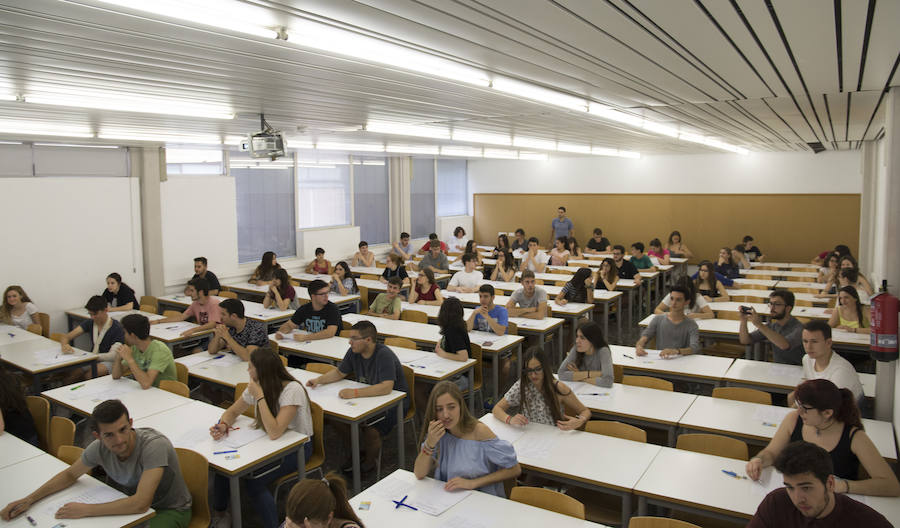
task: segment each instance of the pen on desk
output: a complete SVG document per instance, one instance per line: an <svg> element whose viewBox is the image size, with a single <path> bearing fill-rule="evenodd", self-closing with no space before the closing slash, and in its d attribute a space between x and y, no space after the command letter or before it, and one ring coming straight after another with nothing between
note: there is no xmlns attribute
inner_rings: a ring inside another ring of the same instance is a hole
<svg viewBox="0 0 900 528"><path fill-rule="evenodd" d="M30 516L26 516L27 519L29 523L33 526L37 526L37 524L35 520Z"/></svg>
<svg viewBox="0 0 900 528"><path fill-rule="evenodd" d="M224 354L220 354L215 356L211 359L219 359L225 357L225 355Z"/></svg>
<svg viewBox="0 0 900 528"><path fill-rule="evenodd" d="M605 392L603 393L583 393L582 395L604 396L606 396L610 394L609 392Z"/></svg>
<svg viewBox="0 0 900 528"><path fill-rule="evenodd" d="M70 388L70 390L75 390L80 388L86 385L83 383L81 384L80 384Z"/></svg>
<svg viewBox="0 0 900 528"><path fill-rule="evenodd" d="M50 528L65 528L66 525L62 523L59 523Z"/></svg>
<svg viewBox="0 0 900 528"><path fill-rule="evenodd" d="M229 450L214 452L213 455L219 455L223 454L236 453L237 451L237 449L232 449L234 450Z"/></svg>
<svg viewBox="0 0 900 528"><path fill-rule="evenodd" d="M9 332L8 331L8 336L12 338L16 337L16 334Z"/></svg>
<svg viewBox="0 0 900 528"><path fill-rule="evenodd" d="M631 359L635 359L634 357L627 354L623 354L624 357Z"/></svg>
<svg viewBox="0 0 900 528"><path fill-rule="evenodd" d="M737 479L748 479L748 477L744 476L739 476L736 472L728 470L722 469L721 471L727 475Z"/></svg>

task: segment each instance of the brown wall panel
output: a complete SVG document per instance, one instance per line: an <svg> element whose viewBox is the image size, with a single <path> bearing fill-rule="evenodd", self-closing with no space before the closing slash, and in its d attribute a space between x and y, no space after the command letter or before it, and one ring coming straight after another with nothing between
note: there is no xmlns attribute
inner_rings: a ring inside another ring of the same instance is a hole
<svg viewBox="0 0 900 528"><path fill-rule="evenodd" d="M860 197L856 194L787 195L737 194L684 194L676 195L641 194L474 194L474 232L480 244L494 244L498 231L511 232L520 227L530 236L537 236L545 247L550 233L550 223L560 205L565 206L574 224L576 237L582 246L587 242L594 227L601 227L613 244L620 243L627 247L636 240L646 244L653 238L659 237L664 243L673 229L681 231L685 243L699 259L714 258L720 246L735 246L745 234L751 235L770 261L808 262L812 256L839 243L847 244L857 255L859 233Z"/></svg>

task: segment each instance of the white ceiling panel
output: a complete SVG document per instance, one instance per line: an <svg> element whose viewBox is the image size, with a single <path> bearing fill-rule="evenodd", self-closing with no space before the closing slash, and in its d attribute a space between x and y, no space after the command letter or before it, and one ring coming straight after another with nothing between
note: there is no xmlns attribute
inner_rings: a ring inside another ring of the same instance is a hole
<svg viewBox="0 0 900 528"><path fill-rule="evenodd" d="M888 76L900 52L900 32L898 28L900 24L900 1L877 1L874 15L866 60L866 67L863 75L862 90L882 90L888 80Z"/></svg>
<svg viewBox="0 0 900 528"><path fill-rule="evenodd" d="M843 0L841 4L842 36L841 42L843 61L843 91L853 91L857 89L860 64L865 34L867 14L866 2L859 0Z"/></svg>
<svg viewBox="0 0 900 528"><path fill-rule="evenodd" d="M805 82L813 98L822 93L838 93L838 80L836 48L824 49L823 43L835 43L835 24L833 8L819 0L779 0L773 4L780 23L787 37L788 43ZM829 50L831 55L829 60Z"/></svg>

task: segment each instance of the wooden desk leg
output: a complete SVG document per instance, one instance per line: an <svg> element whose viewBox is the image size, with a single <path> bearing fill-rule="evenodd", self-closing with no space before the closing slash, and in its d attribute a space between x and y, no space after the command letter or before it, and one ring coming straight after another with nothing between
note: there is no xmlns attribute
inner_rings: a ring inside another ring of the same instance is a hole
<svg viewBox="0 0 900 528"><path fill-rule="evenodd" d="M354 495L359 493L361 489L360 460L359 445L359 423L355 421L351 423L351 452L353 471L353 483L352 481Z"/></svg>
<svg viewBox="0 0 900 528"><path fill-rule="evenodd" d="M634 303L634 290L638 288L630 288L628 291L629 300L628 321L628 327L632 326L633 320L633 313L635 308Z"/></svg>
<svg viewBox="0 0 900 528"><path fill-rule="evenodd" d="M229 476L230 496L230 504L232 519L232 526L238 528L242 527L241 508L240 483L240 478L237 476Z"/></svg>
<svg viewBox="0 0 900 528"><path fill-rule="evenodd" d="M622 497L622 526L624 527L628 526L629 521L631 514L631 493L625 493Z"/></svg>
<svg viewBox="0 0 900 528"><path fill-rule="evenodd" d="M397 403L397 425L398 429L397 433L398 439L398 466L401 470L405 468L405 447L404 424L404 411L403 398ZM414 443L417 441L414 438Z"/></svg>

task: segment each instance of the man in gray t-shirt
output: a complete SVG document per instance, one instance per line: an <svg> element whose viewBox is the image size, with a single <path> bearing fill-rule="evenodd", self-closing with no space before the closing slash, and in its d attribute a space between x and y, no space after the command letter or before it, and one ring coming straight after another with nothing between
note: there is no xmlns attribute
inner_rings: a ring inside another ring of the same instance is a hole
<svg viewBox="0 0 900 528"><path fill-rule="evenodd" d="M25 498L10 503L0 513L0 518L7 519L23 514L34 503L45 497L70 487L84 474L99 465L129 497L105 503L93 504L70 502L62 506L54 515L59 519L143 513L152 506L157 514L148 522L151 528L163 527L186 528L191 519L192 498L182 476L175 450L168 439L153 429L134 429L127 410L119 400L108 400L99 404L92 413L92 426L95 439L85 450L82 457Z"/></svg>
<svg viewBox="0 0 900 528"><path fill-rule="evenodd" d="M656 348L660 350L660 356L664 358L674 356L700 353L699 328L695 321L685 316L684 311L686 300L690 294L684 286L674 286L670 292L670 312L654 316L647 328L642 331L641 336L635 346L637 356L648 355L644 348L649 339L656 338Z"/></svg>
<svg viewBox="0 0 900 528"><path fill-rule="evenodd" d="M510 297L506 305L509 317L521 317L535 319L543 319L548 315L547 304L547 292L541 288L536 287L534 272L528 270L522 271L521 280L522 288L517 289Z"/></svg>
<svg viewBox="0 0 900 528"><path fill-rule="evenodd" d="M802 342L802 336L803 324L791 315L795 299L794 294L786 290L775 290L769 296L769 323L764 325L759 314L751 306L748 313L742 311L739 329L739 338L741 343L746 345L766 341L772 344L774 362L795 365L801 365L805 352ZM753 323L757 330L749 332L748 321Z"/></svg>
<svg viewBox="0 0 900 528"><path fill-rule="evenodd" d="M431 268L432 272L437 273L447 273L449 270L449 262L447 256L440 250L440 242L432 239L429 251L418 264L418 268L421 270Z"/></svg>

